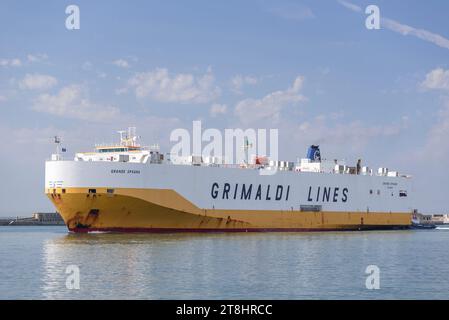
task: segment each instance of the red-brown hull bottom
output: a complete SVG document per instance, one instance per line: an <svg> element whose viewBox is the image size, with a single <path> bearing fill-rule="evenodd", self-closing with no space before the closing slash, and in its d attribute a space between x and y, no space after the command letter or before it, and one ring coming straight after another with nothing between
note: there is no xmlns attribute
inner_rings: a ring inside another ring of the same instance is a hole
<svg viewBox="0 0 449 320"><path fill-rule="evenodd" d="M372 226L359 226L339 228L265 228L246 228L248 229L241 228L235 229L225 228L221 229L191 228L118 228L73 228L69 229L71 232L78 233L101 232L120 233L217 233L230 232L234 233L249 232L306 232L353 231L383 230L404 230L409 229L409 226L397 225L378 226L374 225Z"/></svg>

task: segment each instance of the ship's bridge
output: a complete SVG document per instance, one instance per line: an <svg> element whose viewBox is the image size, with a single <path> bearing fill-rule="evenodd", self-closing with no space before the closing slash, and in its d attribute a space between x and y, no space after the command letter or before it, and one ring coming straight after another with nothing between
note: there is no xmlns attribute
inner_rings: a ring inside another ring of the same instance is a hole
<svg viewBox="0 0 449 320"><path fill-rule="evenodd" d="M143 163L147 163L149 161L152 163L161 163L164 157L160 154L159 145L154 145L147 147L142 146L137 142L139 138L136 134L136 127L132 127L125 131L117 131L120 135L120 144L100 144L95 146L95 152L86 152L76 153L74 161L102 161Z"/></svg>

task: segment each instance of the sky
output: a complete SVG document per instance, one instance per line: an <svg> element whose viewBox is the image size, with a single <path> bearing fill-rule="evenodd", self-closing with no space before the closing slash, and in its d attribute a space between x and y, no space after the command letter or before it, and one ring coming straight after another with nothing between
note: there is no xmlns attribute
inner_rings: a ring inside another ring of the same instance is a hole
<svg viewBox="0 0 449 320"><path fill-rule="evenodd" d="M44 194L44 164L54 150L51 137L61 135L69 159L75 152L92 150L95 143L115 141L118 137L116 131L135 125L145 144L158 143L168 152L173 144L168 138L175 128L191 129L193 120L201 120L203 128L274 128L279 130L279 158L293 161L305 155L308 144L319 144L323 158L346 160L349 165L359 159L372 168L385 167L412 175L416 197L415 207L424 213L449 212L449 34L449 1L363 1L359 0L281 1L83 1L17 1L1 0L0 5L0 132L3 141L0 150L0 172L3 182L0 186L0 216L30 216L33 212L55 210ZM364 12L369 4L378 6L380 14L380 29L367 29L365 22L369 15ZM80 29L66 29L66 8L76 4L80 11Z"/></svg>

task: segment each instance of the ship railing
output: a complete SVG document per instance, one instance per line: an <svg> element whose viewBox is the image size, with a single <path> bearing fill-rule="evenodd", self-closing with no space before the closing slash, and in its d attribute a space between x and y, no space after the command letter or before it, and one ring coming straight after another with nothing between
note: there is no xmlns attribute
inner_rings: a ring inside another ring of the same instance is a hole
<svg viewBox="0 0 449 320"><path fill-rule="evenodd" d="M235 169L244 169L253 170L266 169L271 170L288 171L295 171L291 169L287 170L287 168L271 166L267 165L251 164L227 164L205 163L204 162L198 163L193 163L189 162L179 163L174 163L170 161L167 161L163 164L169 165L180 166L178 165L191 166L212 167L228 168Z"/></svg>

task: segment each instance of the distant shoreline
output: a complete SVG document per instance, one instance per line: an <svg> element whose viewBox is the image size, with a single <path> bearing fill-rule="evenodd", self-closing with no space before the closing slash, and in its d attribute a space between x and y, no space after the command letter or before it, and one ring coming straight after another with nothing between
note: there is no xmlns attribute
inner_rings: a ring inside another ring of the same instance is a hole
<svg viewBox="0 0 449 320"><path fill-rule="evenodd" d="M52 212L48 213L35 213L30 217L0 217L0 226L60 226L65 224L63 220L60 215L56 212Z"/></svg>
<svg viewBox="0 0 449 320"><path fill-rule="evenodd" d="M63 222L50 222L30 221L21 221L21 219L18 220L14 219L0 219L0 226L63 226L66 224Z"/></svg>

